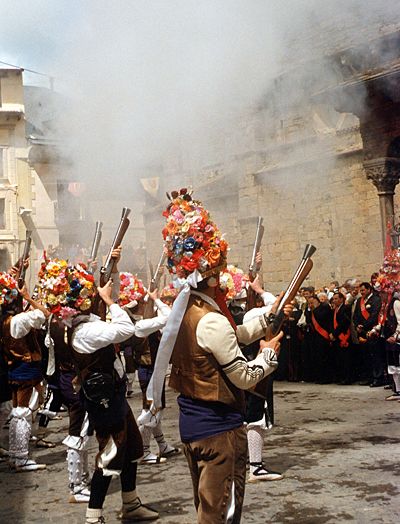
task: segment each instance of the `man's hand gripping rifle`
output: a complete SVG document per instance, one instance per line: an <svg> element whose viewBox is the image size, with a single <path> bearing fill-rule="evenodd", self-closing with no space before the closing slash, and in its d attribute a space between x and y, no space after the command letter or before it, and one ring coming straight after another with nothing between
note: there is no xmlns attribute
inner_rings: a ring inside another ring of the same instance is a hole
<svg viewBox="0 0 400 524"><path fill-rule="evenodd" d="M311 256L315 253L316 249L313 245L308 244L305 249L303 256L299 265L285 293L278 298L271 311L273 315L273 320L267 329L265 341L269 342L273 339L278 336L283 323L286 318L285 311L285 307L289 305L295 297L301 285L310 272L313 266ZM256 386L250 389L251 392L263 398L267 398L267 393L269 376L265 376ZM260 344L260 352L265 346L263 340Z"/></svg>

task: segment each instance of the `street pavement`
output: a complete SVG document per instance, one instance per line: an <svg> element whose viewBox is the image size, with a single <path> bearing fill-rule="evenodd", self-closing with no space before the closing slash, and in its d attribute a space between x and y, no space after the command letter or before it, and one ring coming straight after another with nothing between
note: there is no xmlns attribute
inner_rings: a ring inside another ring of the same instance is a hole
<svg viewBox="0 0 400 524"><path fill-rule="evenodd" d="M384 401L390 391L362 386L319 385L300 383L275 382L275 426L267 435L264 450L264 459L269 469L284 473L283 480L247 484L242 519L243 524L285 523L304 524L332 524L347 523L400 524L400 403ZM6 462L0 463L0 524L84 524L86 504L68 504L68 479L65 447L61 443L67 431L67 416L64 412L62 421L50 421L47 438L57 444L56 448L41 450L31 446L33 458L48 465L44 471L17 473L9 471ZM191 484L184 455L180 455L169 459L166 464L154 466L138 466L138 493L141 499L158 510L162 524L196 524L196 515L192 500ZM168 443L179 447L176 394L168 389L163 427ZM119 522L117 513L121 506L118 480L113 478L103 511L107 524ZM136 392L129 401L136 416L141 412L141 396L136 383ZM96 447L93 441L90 460L93 465ZM158 447L153 439L152 448L155 453Z"/></svg>

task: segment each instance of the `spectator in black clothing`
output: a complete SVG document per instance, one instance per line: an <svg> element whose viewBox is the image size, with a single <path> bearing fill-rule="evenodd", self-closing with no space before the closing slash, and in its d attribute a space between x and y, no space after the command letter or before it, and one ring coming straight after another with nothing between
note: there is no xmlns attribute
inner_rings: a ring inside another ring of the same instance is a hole
<svg viewBox="0 0 400 524"><path fill-rule="evenodd" d="M354 367L352 360L353 352L352 354L351 333L350 327L351 321L351 306L345 304L345 296L340 292L334 292L332 299L332 304L334 307L334 311L332 329L330 336L335 364L336 377L339 384L348 385L352 383Z"/></svg>
<svg viewBox="0 0 400 524"><path fill-rule="evenodd" d="M372 293L371 285L367 282L363 282L360 286L361 297L357 301L355 308L353 319L360 343L365 345L363 347L362 357L363 361L361 367L363 374L361 384L367 385L368 384L372 387L378 387L384 385L384 365L381 351L379 338L375 336L371 336L371 331L378 323L378 318L382 303L380 298Z"/></svg>
<svg viewBox="0 0 400 524"><path fill-rule="evenodd" d="M333 377L332 372L332 357L330 343L329 332L331 328L332 318L333 313L329 303L321 303L317 296L313 295L308 301L310 310L309 318L311 323L312 333L314 360L313 364L316 371L315 383L326 384L332 382Z"/></svg>

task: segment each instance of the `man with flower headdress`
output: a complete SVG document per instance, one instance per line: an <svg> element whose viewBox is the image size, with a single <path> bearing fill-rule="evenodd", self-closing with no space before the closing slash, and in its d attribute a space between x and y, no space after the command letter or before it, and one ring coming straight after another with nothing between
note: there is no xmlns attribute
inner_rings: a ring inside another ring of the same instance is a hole
<svg viewBox="0 0 400 524"><path fill-rule="evenodd" d="M382 303L380 314L379 312L378 324L372 329L385 340L385 344L387 359L387 373L392 376L393 384L393 393L384 399L388 401L396 400L400 401L400 251L397 249L385 256L376 281L375 288L379 293Z"/></svg>
<svg viewBox="0 0 400 524"><path fill-rule="evenodd" d="M88 503L90 495L89 485L89 469L88 462L89 438L93 433L85 408L79 394L74 389L73 382L76 376L70 348L66 339L66 326L65 322L70 323L75 314L76 310L67 306L62 307L66 300L66 293L71 290L68 279L72 280L71 266L64 260L48 259L46 252L39 273L39 290L51 315L44 343L48 350L49 355L46 374L49 378L49 384L55 386L57 393L43 411L39 421L38 438L42 440L50 417L57 412L62 403L68 408L69 421L68 436L63 440L63 444L67 446L67 465L69 477L69 503ZM86 285L78 292L83 295L91 292L95 281L89 276L85 283L81 278L81 283Z"/></svg>
<svg viewBox="0 0 400 524"><path fill-rule="evenodd" d="M90 497L86 515L86 524L104 524L102 509L112 475L120 476L123 503L120 518L127 520L150 520L158 518L158 513L142 503L136 494L136 484L137 462L143 454L142 440L135 420L126 398L126 377L121 363L116 354L115 344L119 344L134 334L135 328L126 312L119 307L111 298L111 280L103 287L96 289L100 297L108 308L112 320L108 324L92 313L96 291L93 277L82 265L66 267L60 282L51 281L44 298L54 304L49 309L62 319L67 327L66 335L77 378L76 382L80 387L81 400L94 426L99 446L91 487ZM55 305L54 284L65 286ZM120 248L112 256L119 260ZM107 393L107 399L103 399L103 393ZM113 273L118 271L115 263Z"/></svg>
<svg viewBox="0 0 400 524"><path fill-rule="evenodd" d="M156 418L150 417L150 404L146 397L146 391L153 372L159 341L159 332L165 325L170 314L170 307L157 297L157 290L148 294L141 280L129 273L120 273L120 287L119 304L124 307L137 327L135 333L128 341L135 361L138 368L138 377L142 395L142 413L138 418L139 428L143 441L143 457L140 464L147 465L155 465L166 462L166 458L180 453L179 449L167 444L162 429L163 410L159 410ZM149 305L155 304L157 313L154 317L151 313L150 317L143 320L146 306L145 297L150 300ZM151 452L150 445L151 435L153 435L160 451L157 455ZM163 395L163 408L165 408L165 395Z"/></svg>
<svg viewBox="0 0 400 524"><path fill-rule="evenodd" d="M235 330L229 319L230 315L219 287L219 274L226 266L227 247L210 215L199 201L193 200L187 189L171 193L171 202L164 213L167 223L163 233L170 271L175 277L177 287L181 287L162 337L152 378L147 395L153 402L152 411L156 412L161 405L161 395L165 374L170 358L172 365L169 386L180 393L178 400L180 411L179 423L181 438L191 474L198 522L206 523L240 523L243 502L247 453L247 438L243 424L245 413L244 389L250 388L275 369L281 334L270 342L261 341L259 355L249 363L240 350L238 342L248 344L264 335L270 319L261 316Z"/></svg>
<svg viewBox="0 0 400 524"><path fill-rule="evenodd" d="M172 283L169 283L163 288L160 294L160 300L164 302L166 304L172 309L173 304L178 295L178 291L174 288Z"/></svg>
<svg viewBox="0 0 400 524"><path fill-rule="evenodd" d="M45 308L31 298L24 283L22 289L18 288L17 281L9 274L1 273L0 277L1 329L2 344L8 367L8 376L11 384L13 405L9 430L9 452L10 468L19 471L34 471L47 468L44 464L38 464L29 458L29 442L34 415L38 408L41 391L41 351L33 329L39 329L44 323L48 314ZM17 299L18 292L33 310L18 313Z"/></svg>

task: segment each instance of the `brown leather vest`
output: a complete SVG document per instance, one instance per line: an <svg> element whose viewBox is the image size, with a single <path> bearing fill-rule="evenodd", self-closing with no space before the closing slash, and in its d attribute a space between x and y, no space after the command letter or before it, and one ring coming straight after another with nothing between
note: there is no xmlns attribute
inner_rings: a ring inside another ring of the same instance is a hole
<svg viewBox="0 0 400 524"><path fill-rule="evenodd" d="M140 338L133 335L131 338L133 357L137 365L142 366L149 366L153 365L151 356L150 345L148 337L144 338Z"/></svg>
<svg viewBox="0 0 400 524"><path fill-rule="evenodd" d="M53 317L50 326L50 334L54 342L54 348L56 361L56 365L58 365L61 370L69 372L74 372L74 367L71 356L71 350L69 346L65 340L65 334L66 326L58 319Z"/></svg>
<svg viewBox="0 0 400 524"><path fill-rule="evenodd" d="M115 346L112 344L99 349L89 354L83 354L73 350L71 342L73 333L77 326L68 329L68 340L79 368L83 381L85 381L86 376L91 373L98 372L107 373L114 376L114 362L116 358L116 353Z"/></svg>
<svg viewBox="0 0 400 524"><path fill-rule="evenodd" d="M8 365L12 366L15 364L28 363L34 361L40 361L42 357L41 354L41 350L36 338L35 332L32 328L26 336L19 339L16 339L11 336L10 329L10 325L13 315L7 315L2 322L2 335L4 351Z"/></svg>
<svg viewBox="0 0 400 524"><path fill-rule="evenodd" d="M210 312L217 312L212 306L194 294L189 297L189 303L180 328L171 359L172 366L169 386L180 393L194 399L206 401L217 401L228 405L242 412L246 412L244 391L236 387L226 376L214 356L201 348L198 344L196 338L197 325L203 316Z"/></svg>

